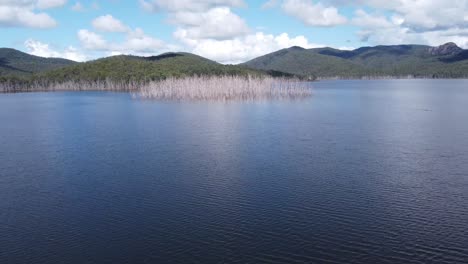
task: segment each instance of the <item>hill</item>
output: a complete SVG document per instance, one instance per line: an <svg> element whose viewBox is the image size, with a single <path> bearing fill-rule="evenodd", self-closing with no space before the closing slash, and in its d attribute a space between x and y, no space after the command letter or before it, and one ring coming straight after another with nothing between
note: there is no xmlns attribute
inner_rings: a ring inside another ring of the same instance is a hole
<svg viewBox="0 0 468 264"><path fill-rule="evenodd" d="M76 62L69 60L58 58L45 58L31 55L14 49L6 48L0 48L0 76L28 76L34 73L44 72L49 70L56 69L62 67L71 65L76 64Z"/></svg>
<svg viewBox="0 0 468 264"><path fill-rule="evenodd" d="M158 56L143 57L124 55L115 56L78 64L49 71L35 76L35 79L45 79L56 82L69 81L94 81L101 80L124 81L142 81L159 80L171 77L178 77L200 75L258 75L263 73L258 70L232 65L224 65L190 53L166 53Z"/></svg>
<svg viewBox="0 0 468 264"><path fill-rule="evenodd" d="M305 49L298 47L293 47L281 50L265 55L242 64L247 67L260 70L275 70L304 76L312 78L316 77L323 78L338 77L342 78L385 77L402 77L407 76L437 78L457 78L468 77L468 50L463 50L451 42L438 47L433 47L421 45L405 45L364 47L350 51L327 48Z"/></svg>
<svg viewBox="0 0 468 264"><path fill-rule="evenodd" d="M71 65L32 74L19 76L0 76L0 92L37 91L62 90L103 90L126 91L134 90L152 81L157 81L174 78L197 76L265 76L270 74L267 72L236 65L224 65L190 53L175 53L171 52L156 56L144 57L125 55L119 55L82 63L75 63ZM272 70L270 75L277 76L292 76Z"/></svg>

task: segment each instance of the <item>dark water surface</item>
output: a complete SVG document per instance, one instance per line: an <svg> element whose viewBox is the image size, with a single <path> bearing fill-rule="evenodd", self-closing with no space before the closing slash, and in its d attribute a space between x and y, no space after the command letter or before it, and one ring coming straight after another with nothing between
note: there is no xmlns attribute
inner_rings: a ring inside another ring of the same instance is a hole
<svg viewBox="0 0 468 264"><path fill-rule="evenodd" d="M468 80L402 80L398 81L330 81L315 83L314 97L302 101L249 103L187 103L139 101L126 94L104 93L37 93L0 95L0 263L329 263L468 263Z"/></svg>

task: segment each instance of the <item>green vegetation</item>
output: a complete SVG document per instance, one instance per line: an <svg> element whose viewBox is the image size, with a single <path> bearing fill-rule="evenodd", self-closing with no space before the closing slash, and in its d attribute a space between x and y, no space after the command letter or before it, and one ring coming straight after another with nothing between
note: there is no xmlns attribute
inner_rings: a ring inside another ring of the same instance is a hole
<svg viewBox="0 0 468 264"><path fill-rule="evenodd" d="M13 49L5 48L0 48L0 79L5 79L7 75L10 78L17 77L17 78L30 76L34 73L44 72L62 67L71 65L76 64L76 62L64 59L58 58L44 58L27 54Z"/></svg>
<svg viewBox="0 0 468 264"><path fill-rule="evenodd" d="M243 64L244 66L260 70L275 70L311 78L367 78L400 77L447 78L468 78L468 52L457 47L452 42L438 47L432 48L428 46L416 45L408 45L365 47L350 51L346 51L329 48L307 49L296 47L281 50L252 60Z"/></svg>
<svg viewBox="0 0 468 264"><path fill-rule="evenodd" d="M109 80L122 82L163 80L169 77L180 77L202 75L214 76L231 75L239 75L243 76L252 75L263 75L260 71L239 66L229 65L223 65L207 59L188 53L167 53L158 56L148 57L125 56L125 55L116 56L79 64L54 70L35 76L36 79L44 79L56 82L69 81L86 81Z"/></svg>
<svg viewBox="0 0 468 264"><path fill-rule="evenodd" d="M18 91L70 89L70 84L85 85L88 87L75 87L76 90L88 89L90 87L99 87L99 90L116 90L115 87L123 87L119 90L134 90L136 86L140 86L152 81L158 81L173 77L178 78L193 76L267 76L265 72L240 66L232 65L223 65L213 61L188 53L166 53L158 56L144 57L122 55L105 58L83 63L80 63L43 72L39 72L28 76L8 76L0 77L0 86L3 86L0 91Z"/></svg>

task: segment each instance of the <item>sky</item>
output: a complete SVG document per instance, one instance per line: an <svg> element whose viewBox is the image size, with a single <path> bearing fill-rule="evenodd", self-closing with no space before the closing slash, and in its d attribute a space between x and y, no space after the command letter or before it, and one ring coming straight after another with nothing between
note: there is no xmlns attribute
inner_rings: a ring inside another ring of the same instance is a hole
<svg viewBox="0 0 468 264"><path fill-rule="evenodd" d="M223 63L239 63L284 48L295 46L310 48L326 46L343 49L352 49L364 46L404 44L422 44L436 46L452 41L463 48L468 48L468 0L359 0L355 1L335 0L81 0L0 0L0 47L14 48L34 55L46 57L61 57L77 61L86 61L113 55L126 54L149 56L171 51L190 52Z"/></svg>

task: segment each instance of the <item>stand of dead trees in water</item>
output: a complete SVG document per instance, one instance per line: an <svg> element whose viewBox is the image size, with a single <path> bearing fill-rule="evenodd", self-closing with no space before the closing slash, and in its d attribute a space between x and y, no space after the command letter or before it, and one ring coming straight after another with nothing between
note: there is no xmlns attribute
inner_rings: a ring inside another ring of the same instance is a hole
<svg viewBox="0 0 468 264"><path fill-rule="evenodd" d="M192 77L176 78L169 78L160 81L140 82L117 82L108 80L100 81L72 81L57 83L42 81L24 83L6 82L0 83L0 92L26 92L49 91L106 91L131 92L135 98L161 100L176 100L180 101L191 100L219 100L223 101L234 100L258 100L281 99L297 99L307 97L311 95L310 84L294 79L266 77L220 76L207 77L199 76Z"/></svg>

